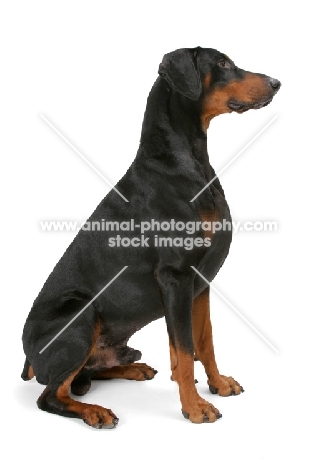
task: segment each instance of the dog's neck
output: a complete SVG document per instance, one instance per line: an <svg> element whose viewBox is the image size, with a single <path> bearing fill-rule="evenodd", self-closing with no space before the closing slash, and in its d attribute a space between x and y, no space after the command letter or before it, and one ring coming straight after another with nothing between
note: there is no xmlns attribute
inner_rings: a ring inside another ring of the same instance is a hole
<svg viewBox="0 0 312 468"><path fill-rule="evenodd" d="M201 170L208 179L210 177L209 162L207 147L207 136L201 127L200 104L197 102L193 102L171 89L164 79L159 77L156 81L148 97L142 128L140 148L142 151L138 153L138 157L162 159L167 164L171 166L176 166L177 171L181 167Z"/></svg>

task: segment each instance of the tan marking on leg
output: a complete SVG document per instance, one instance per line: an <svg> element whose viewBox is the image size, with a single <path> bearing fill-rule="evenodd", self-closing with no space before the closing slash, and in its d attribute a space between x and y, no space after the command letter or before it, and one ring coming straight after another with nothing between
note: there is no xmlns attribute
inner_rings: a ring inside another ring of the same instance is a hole
<svg viewBox="0 0 312 468"><path fill-rule="evenodd" d="M216 393L222 396L228 396L234 393L237 394L241 393L242 387L231 377L226 377L220 374L216 362L213 342L212 327L210 317L209 294L208 289L206 289L197 297L193 300L192 317L192 325L195 354L204 366L208 379L208 384L216 389Z"/></svg>
<svg viewBox="0 0 312 468"><path fill-rule="evenodd" d="M179 390L183 413L192 423L214 422L217 418L221 416L218 409L202 398L201 398L196 389L194 382L194 359L192 355L188 354L178 348L176 349L177 367L175 374L176 379L179 386Z"/></svg>
<svg viewBox="0 0 312 468"><path fill-rule="evenodd" d="M178 378L177 372L178 372L177 368L178 364L176 351L170 340L169 341L170 358L171 368L171 373L172 371L171 380L172 380L177 382Z"/></svg>
<svg viewBox="0 0 312 468"><path fill-rule="evenodd" d="M65 413L74 413L78 419L80 418L89 425L96 428L100 428L104 427L109 428L115 427L118 421L114 413L110 409L106 409L100 406L96 405L82 403L74 400L69 396L69 389L74 379L84 366L96 344L96 341L100 333L100 325L98 321L96 326L92 345L84 363L69 376L57 389L55 393L51 391L51 385L47 386L43 393L39 398L38 402L38 406L42 409L49 411L49 402L54 401L54 405L58 410L57 414L62 414L64 411L64 416L69 415ZM48 403L44 403L46 399Z"/></svg>
<svg viewBox="0 0 312 468"><path fill-rule="evenodd" d="M116 415L109 409L104 408L98 405L88 404L83 403L72 399L69 395L69 389L72 382L74 378L77 374L76 370L58 389L56 393L56 399L66 407L66 410L74 413L85 422L91 426L98 428L103 427L114 427L115 425L114 420L116 419Z"/></svg>
<svg viewBox="0 0 312 468"><path fill-rule="evenodd" d="M154 377L157 371L147 365L143 363L133 363L128 365L117 366L97 373L92 376L92 379L98 380L107 379L113 379L117 378L122 379L126 379L139 381L150 380Z"/></svg>

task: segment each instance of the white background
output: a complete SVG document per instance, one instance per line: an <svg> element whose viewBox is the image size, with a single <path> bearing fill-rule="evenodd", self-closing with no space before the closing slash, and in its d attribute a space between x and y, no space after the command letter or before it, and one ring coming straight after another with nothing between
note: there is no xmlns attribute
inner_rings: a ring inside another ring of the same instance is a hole
<svg viewBox="0 0 312 468"><path fill-rule="evenodd" d="M189 466L271 467L294 463L301 467L311 466L310 441L311 402L310 253L311 66L309 13L301 0L294 5L274 2L203 2L138 2L63 1L2 2L0 10L1 69L0 108L1 117L2 285L1 338L2 356L2 426L4 431L2 459L7 451L6 466L30 463L34 466L97 465L138 467L159 464ZM150 325L131 339L132 345L142 351L144 360L160 371L152 382L93 382L92 389L82 400L112 408L121 421L114 431L97 431L76 420L58 417L37 410L36 400L44 388L35 381L23 382L20 378L24 360L21 341L22 328L33 301L51 270L73 238L75 233L42 233L38 221L55 219L85 220L110 189L38 116L43 112L111 182L117 182L135 158L147 95L157 75L158 66L165 53L177 48L198 46L215 48L227 54L242 68L270 75L283 81L281 90L268 107L243 114L222 116L212 122L208 136L208 148L212 164L218 172L275 114L278 119L221 177L234 220L277 220L277 233L239 233L235 236L229 257L213 284L279 349L278 355L216 295L212 293L212 312L217 360L222 373L234 376L247 389L242 396L227 398L210 395L200 365L196 364L199 392L223 412L223 418L215 424L194 425L182 418L176 384L170 381L169 356L165 324L163 320Z"/></svg>

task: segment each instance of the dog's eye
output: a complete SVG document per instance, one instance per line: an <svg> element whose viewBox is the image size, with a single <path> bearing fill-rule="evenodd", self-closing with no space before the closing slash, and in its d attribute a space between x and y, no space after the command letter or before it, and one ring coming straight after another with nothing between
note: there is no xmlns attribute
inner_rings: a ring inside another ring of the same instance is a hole
<svg viewBox="0 0 312 468"><path fill-rule="evenodd" d="M230 68L230 63L223 59L219 61L218 60L217 65L221 68Z"/></svg>

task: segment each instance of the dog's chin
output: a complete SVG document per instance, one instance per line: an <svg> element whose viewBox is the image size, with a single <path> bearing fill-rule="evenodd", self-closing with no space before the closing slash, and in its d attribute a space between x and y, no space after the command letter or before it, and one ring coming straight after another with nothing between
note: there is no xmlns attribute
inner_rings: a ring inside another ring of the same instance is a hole
<svg viewBox="0 0 312 468"><path fill-rule="evenodd" d="M251 103L247 103L240 101L230 100L227 104L228 108L232 111L239 113L243 113L249 110L254 109L259 109L266 106L271 102L272 98L270 99L264 100Z"/></svg>

